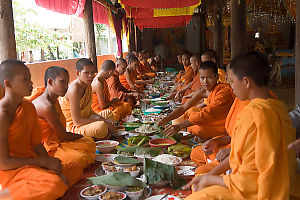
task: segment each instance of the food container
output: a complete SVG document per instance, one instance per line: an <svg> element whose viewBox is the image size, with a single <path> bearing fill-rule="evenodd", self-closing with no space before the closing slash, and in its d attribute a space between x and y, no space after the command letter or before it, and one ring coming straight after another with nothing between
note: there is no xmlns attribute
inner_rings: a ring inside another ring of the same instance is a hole
<svg viewBox="0 0 300 200"><path fill-rule="evenodd" d="M111 175L115 173L116 172L122 171L123 170L119 167L112 166L107 168L106 168L105 172L107 175Z"/></svg>
<svg viewBox="0 0 300 200"><path fill-rule="evenodd" d="M131 176L133 177L137 177L139 174L141 169L138 167L136 167L136 170L132 171L128 171L128 168L123 168L123 172L130 173ZM129 167L129 168L133 168L134 166L133 167Z"/></svg>
<svg viewBox="0 0 300 200"><path fill-rule="evenodd" d="M145 188L140 188L140 190L134 191L128 191L129 187L128 189L127 187L125 191L127 195L131 200L136 200L141 199L139 198L143 195L144 189Z"/></svg>
<svg viewBox="0 0 300 200"><path fill-rule="evenodd" d="M133 131L137 128L143 124L140 123L124 123L123 125L126 131Z"/></svg>
<svg viewBox="0 0 300 200"><path fill-rule="evenodd" d="M109 153L113 151L114 151L115 147L119 145L119 142L118 141L110 140L104 140L96 142L96 150L97 150L101 153Z"/></svg>
<svg viewBox="0 0 300 200"><path fill-rule="evenodd" d="M102 167L104 171L111 167L115 166L115 164L111 161L109 162L104 162L102 163Z"/></svg>
<svg viewBox="0 0 300 200"><path fill-rule="evenodd" d="M103 199L103 197L109 193L117 193L121 195L122 197L117 200L124 200L127 196L125 193L117 191L112 190L108 190L107 192L101 195L100 195L99 199L102 200L106 200L108 199Z"/></svg>
<svg viewBox="0 0 300 200"><path fill-rule="evenodd" d="M107 188L103 186L99 186L93 185L88 187L87 187L83 189L80 193L80 196L86 199L93 200L94 200L98 199L100 195L104 194L107 190ZM97 194L90 196L92 195L88 195L86 194L88 190L91 190L96 189L99 188L102 190L103 190L103 191Z"/></svg>
<svg viewBox="0 0 300 200"><path fill-rule="evenodd" d="M159 138L157 139L151 140L149 141L149 145L152 147L160 147L165 148L171 145L177 144L175 143L177 142L168 138Z"/></svg>
<svg viewBox="0 0 300 200"><path fill-rule="evenodd" d="M112 162L116 156L119 156L116 154L96 154L96 156L95 160L101 162Z"/></svg>

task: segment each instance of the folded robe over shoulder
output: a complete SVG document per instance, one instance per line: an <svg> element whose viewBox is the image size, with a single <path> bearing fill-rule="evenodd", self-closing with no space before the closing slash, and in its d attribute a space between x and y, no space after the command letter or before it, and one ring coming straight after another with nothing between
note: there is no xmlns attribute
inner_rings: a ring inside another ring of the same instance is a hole
<svg viewBox="0 0 300 200"><path fill-rule="evenodd" d="M95 153L96 145L93 139L89 137L86 137L72 141L68 141L62 142L59 137L59 134L53 129L51 127L46 120L42 118L38 118L38 119L42 134L42 143L49 155L49 156L58 158L62 161L63 169L63 174L67 177L69 181L69 185L73 185L75 183L80 179L83 174L83 169L94 163L95 159ZM63 114L60 106L57 100L54 103L54 107L56 110L60 121L63 126L66 127L66 120ZM44 93L45 87L41 88L36 88L29 99L33 100Z"/></svg>
<svg viewBox="0 0 300 200"><path fill-rule="evenodd" d="M3 188L8 188L14 200L28 200L45 199L54 200L63 196L68 187L54 171L50 170L46 170L39 167L27 165L17 169L4 171L0 170L0 183ZM37 156L33 149L37 145L41 143L41 134L35 107L29 100L24 99L20 106L18 107L13 121L8 130L8 136L9 154L11 157L26 158L35 158Z"/></svg>
<svg viewBox="0 0 300 200"><path fill-rule="evenodd" d="M130 79L133 84L137 87L141 89L145 88L144 87L143 85L137 85L135 84L136 80L136 76L137 72L135 71L131 71L133 72L126 71L123 75L119 76L119 79L121 83L125 88L129 90L131 89L129 84L126 78L125 73L129 73Z"/></svg>
<svg viewBox="0 0 300 200"><path fill-rule="evenodd" d="M281 101L274 99L260 99L258 98L251 101L239 114L235 125L233 131L231 143L231 151L229 161L232 172L231 174L223 176L223 180L228 188L217 186L212 186L198 192L196 192L186 198L187 200L206 199L276 199L280 200L285 199L289 199L289 194L295 192L296 161L295 156L292 151L287 149L287 145L295 139L295 131L292 127L292 125L284 105Z"/></svg>
<svg viewBox="0 0 300 200"><path fill-rule="evenodd" d="M108 110L112 111L113 115L114 115L114 119L118 121L119 120L124 118L132 113L132 108L129 103L125 102L118 102L112 105L107 108L103 109L101 109L99 103L99 99L96 93L93 93L92 96L92 105L91 105L94 112L98 113L104 110ZM100 99L106 102L109 101L110 101L110 95L108 85L106 80L104 80L103 83L103 89L104 90L100 91L104 96L104 99Z"/></svg>
<svg viewBox="0 0 300 200"><path fill-rule="evenodd" d="M115 71L113 75L107 80L108 88L109 88L110 100L115 99L113 98L118 98L122 101L125 101L126 99L126 95L131 91L127 89L121 84L121 83L119 79L119 75L117 71Z"/></svg>
<svg viewBox="0 0 300 200"><path fill-rule="evenodd" d="M197 147L192 150L190 158L198 165L198 167L196 171L196 175L198 175L203 174L208 172L220 163L216 160L216 155L219 151L220 149L225 148L230 148L230 144L227 145L220 146L210 155L205 155L205 154L202 149L202 145ZM237 98L235 98L235 99L226 118L225 123L225 127L228 134L230 136L232 135L233 129L236 122L237 116L242 110L246 105L248 105L249 101L242 101ZM209 162L208 164L207 159L211 160L210 164ZM216 138L220 136L215 137Z"/></svg>
<svg viewBox="0 0 300 200"><path fill-rule="evenodd" d="M65 97L59 97L59 102L63 113L66 119L66 129L67 131L81 134L85 136L99 138L105 138L108 133L108 128L105 122L101 121L96 121L86 125L78 126L74 125L74 123L71 115L70 104L69 100ZM92 102L92 90L91 86L88 86L85 90L83 95L80 101L81 117L84 118L89 118L94 116L92 115L98 115L92 110L91 106ZM101 116L104 117L108 119L113 119L113 115L111 111L107 110L102 112L101 111Z"/></svg>
<svg viewBox="0 0 300 200"><path fill-rule="evenodd" d="M207 139L221 135L226 135L225 124L225 120L228 113L234 100L234 95L231 88L228 84L221 84L216 85L210 93L207 99L207 105L198 112L192 112L189 116L188 120L195 125L188 128L188 131L197 136L202 138Z"/></svg>

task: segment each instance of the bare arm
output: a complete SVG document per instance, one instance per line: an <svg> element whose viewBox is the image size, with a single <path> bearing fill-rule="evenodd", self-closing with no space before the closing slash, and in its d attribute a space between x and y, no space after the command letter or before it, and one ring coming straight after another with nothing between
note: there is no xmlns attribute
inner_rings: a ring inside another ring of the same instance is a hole
<svg viewBox="0 0 300 200"><path fill-rule="evenodd" d="M228 171L230 169L229 158L228 156L227 158L223 160L220 164L215 167L209 172L208 173L208 174L213 175L218 175L225 174L227 170Z"/></svg>
<svg viewBox="0 0 300 200"><path fill-rule="evenodd" d="M96 81L92 83L92 87L94 92L96 93L99 104L100 109L102 109L102 110L112 105L112 102L110 101L106 101L104 95L103 83L97 80L93 80Z"/></svg>
<svg viewBox="0 0 300 200"><path fill-rule="evenodd" d="M141 91L139 91L141 90L137 87L135 85L132 81L128 71L127 70L124 74L127 81L131 89L139 92L143 92Z"/></svg>
<svg viewBox="0 0 300 200"><path fill-rule="evenodd" d="M63 141L72 141L83 137L82 135L69 132L66 132L65 127L61 123L59 120L59 116L57 112L53 106L47 106L43 108L39 108L37 111L39 116L45 119L52 129L58 133L59 138Z"/></svg>

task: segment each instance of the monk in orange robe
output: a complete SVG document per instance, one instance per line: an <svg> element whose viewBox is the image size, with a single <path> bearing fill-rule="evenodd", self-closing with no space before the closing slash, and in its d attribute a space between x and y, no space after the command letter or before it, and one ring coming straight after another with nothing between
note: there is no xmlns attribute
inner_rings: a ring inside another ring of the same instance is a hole
<svg viewBox="0 0 300 200"><path fill-rule="evenodd" d="M110 95L107 82L106 80L112 76L115 70L115 64L114 62L110 60L106 60L103 64L100 71L99 72L94 79L92 83L93 97L92 108L94 112L98 113L102 111L107 109L112 111L114 116L115 120L119 121L119 120L124 118L132 113L132 108L129 103L125 102L121 102L119 98L115 98L111 100L110 99Z"/></svg>
<svg viewBox="0 0 300 200"><path fill-rule="evenodd" d="M228 79L237 97L243 101L250 100L249 104L242 109L238 116L233 130L231 142L231 150L229 158L225 159L221 164L207 174L202 176L195 177L185 188L193 186L193 194L187 197L186 200L209 199L288 199L290 195L296 195L296 161L294 153L287 149L287 145L295 139L295 131L292 127L292 124L285 107L284 103L275 99L271 96L267 87L269 74L269 66L267 60L261 55L255 52L251 52L234 58L229 67L228 74ZM231 173L221 176L227 169L231 169Z"/></svg>
<svg viewBox="0 0 300 200"><path fill-rule="evenodd" d="M126 89L135 91L141 93L143 93L145 84L152 84L155 82L151 80L137 80L137 72L136 70L139 62L137 58L134 56L130 54L128 54L127 57L127 63L128 65L126 70L124 74L119 77L121 83Z"/></svg>
<svg viewBox="0 0 300 200"><path fill-rule="evenodd" d="M6 60L1 63L0 68L0 82L5 90L5 96L0 102L0 110L1 108L0 119L1 128L0 137L0 185L4 188L8 188L13 199L16 200L26 200L45 199L54 200L62 197L68 188L67 181L65 177L61 174L62 168L61 162L58 158L49 157L45 149L41 143L41 133L38 122L36 111L33 104L28 100L23 97L30 95L32 90L32 85L30 71L21 61L13 60Z"/></svg>
<svg viewBox="0 0 300 200"><path fill-rule="evenodd" d="M69 132L66 132L66 120L63 114L57 99L60 96L64 96L67 91L69 79L69 74L64 68L56 67L50 67L45 72L46 87L36 88L33 93L29 98L35 106L37 111L39 123L42 131L42 143L44 146L50 157L56 157L62 161L63 169L63 173L68 179L70 185L72 185L78 181L83 174L83 169L94 163L96 146L94 140L89 137L83 137L82 135Z"/></svg>
<svg viewBox="0 0 300 200"><path fill-rule="evenodd" d="M141 63L146 75L152 78L155 78L157 76L155 72L153 71L149 62L148 61L149 56L150 56L148 51L144 50L146 51L141 52L143 55L140 63Z"/></svg>
<svg viewBox="0 0 300 200"><path fill-rule="evenodd" d="M114 119L113 114L110 110L105 110L97 114L93 111L91 107L92 101L92 89L91 84L93 80L95 72L95 68L92 62L89 59L83 58L77 61L76 65L76 69L77 79L76 79L70 83L67 93L64 97L59 97L59 102L63 113L66 119L66 131L81 134L85 136L92 137L95 139L101 139L110 137L110 134L116 132L117 130L113 122Z"/></svg>
<svg viewBox="0 0 300 200"><path fill-rule="evenodd" d="M137 97L136 99L137 94L133 93L133 91L126 89L121 83L119 79L119 76L124 74L126 70L127 66L126 60L122 59L124 58L118 58L116 62L116 69L114 73L111 77L107 79L108 88L110 95L110 100L116 98L120 99L120 101L128 102L131 106L133 109L137 101Z"/></svg>
<svg viewBox="0 0 300 200"><path fill-rule="evenodd" d="M204 102L204 106L200 109L194 109L190 112L187 112L185 116L182 117L186 120L178 124L169 126L165 130L167 136L171 136L179 131L179 130L187 128L188 131L202 139L209 139L217 136L226 134L225 127L225 119L228 113L233 102L234 98L231 87L227 84L217 84L218 76L217 67L215 63L211 61L208 61L201 64L199 71L200 79L202 86L206 91L209 95L206 102Z"/></svg>

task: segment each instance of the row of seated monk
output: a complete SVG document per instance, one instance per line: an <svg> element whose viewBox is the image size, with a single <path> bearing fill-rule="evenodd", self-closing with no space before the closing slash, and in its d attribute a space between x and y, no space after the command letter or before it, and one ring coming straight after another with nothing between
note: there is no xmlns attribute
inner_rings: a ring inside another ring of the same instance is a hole
<svg viewBox="0 0 300 200"><path fill-rule="evenodd" d="M197 175L185 188L193 187L193 193L185 199L289 199L289 196L300 197L296 189L298 177L296 170L296 155L286 146L291 143L289 147L296 148L298 143L292 143L296 136L284 105L267 87L269 72L268 63L262 55L252 52L237 56L227 67L227 84L225 78L225 72L216 66L214 51L209 50L200 55L196 54L190 57L188 52L182 53L183 72L176 77L176 86L168 98L181 101L183 105L156 123L160 126L164 126L173 119L173 124L165 127L166 136L171 136L183 129L186 129L201 140L207 141L193 149L191 159L198 164ZM113 121L120 120L130 113L145 85L153 83L151 77L155 77L155 68L148 67L143 73L136 70L141 62L130 52L126 60L118 59L115 63L109 60L105 61L96 76L93 63L88 59L80 59L76 64L77 79L69 83L68 72L62 67L49 67L45 74L45 87L33 89L29 70L23 62L15 60L6 60L0 64L0 82L4 89L4 96L0 101L0 123L2 128L0 136L0 184L9 190L14 199L56 199L63 196L67 189L80 179L85 169L95 162L95 140L109 138L111 133L117 131ZM116 95L112 97L113 86ZM128 85L121 84L126 81ZM110 80L115 84L109 84ZM226 174L230 169L231 173Z"/></svg>

